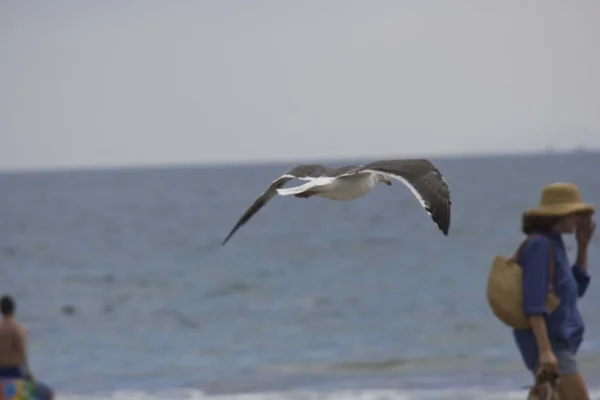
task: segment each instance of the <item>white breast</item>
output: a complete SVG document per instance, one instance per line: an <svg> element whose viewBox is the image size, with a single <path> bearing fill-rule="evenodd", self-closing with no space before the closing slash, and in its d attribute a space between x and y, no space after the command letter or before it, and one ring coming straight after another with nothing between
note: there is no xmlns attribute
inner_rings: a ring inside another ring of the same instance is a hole
<svg viewBox="0 0 600 400"><path fill-rule="evenodd" d="M343 201L346 200L352 200L364 196L374 187L376 182L373 176L369 174L362 174L358 175L352 176L336 180L327 186L327 190L320 191L317 195L326 199Z"/></svg>

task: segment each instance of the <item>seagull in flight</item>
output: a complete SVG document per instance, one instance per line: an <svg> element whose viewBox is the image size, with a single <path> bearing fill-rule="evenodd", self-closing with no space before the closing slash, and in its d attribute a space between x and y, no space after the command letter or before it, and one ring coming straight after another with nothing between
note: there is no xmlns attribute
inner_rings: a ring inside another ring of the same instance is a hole
<svg viewBox="0 0 600 400"><path fill-rule="evenodd" d="M378 182L391 186L393 179L401 182L408 187L426 212L444 235L449 235L451 200L448 183L434 164L426 159L396 159L394 160L380 160L364 165L349 165L336 168L329 167L319 164L306 164L296 165L274 180L263 194L259 196L240 218L222 243L223 247L239 228L245 224L276 195L285 196L293 195L298 198L308 198L316 196L331 200L344 201L353 200L364 196L372 190ZM282 187L291 179L296 179L307 182L300 185L288 188Z"/></svg>

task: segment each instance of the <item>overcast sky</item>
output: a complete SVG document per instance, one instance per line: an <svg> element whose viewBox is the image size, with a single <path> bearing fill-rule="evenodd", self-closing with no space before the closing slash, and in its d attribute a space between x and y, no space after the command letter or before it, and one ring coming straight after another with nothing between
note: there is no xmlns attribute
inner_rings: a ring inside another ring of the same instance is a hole
<svg viewBox="0 0 600 400"><path fill-rule="evenodd" d="M0 0L0 169L274 160L322 158L430 155L483 152L527 151L574 148L579 146L600 147L600 1L505 0L501 1L305 0L162 0L128 1Z"/></svg>

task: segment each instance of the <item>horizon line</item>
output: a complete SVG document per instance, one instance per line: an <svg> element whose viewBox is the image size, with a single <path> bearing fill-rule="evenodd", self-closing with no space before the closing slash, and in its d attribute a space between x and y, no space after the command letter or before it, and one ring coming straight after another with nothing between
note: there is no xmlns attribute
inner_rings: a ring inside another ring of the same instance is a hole
<svg viewBox="0 0 600 400"><path fill-rule="evenodd" d="M142 170L186 169L197 168L219 168L253 166L266 166L288 164L293 165L311 163L338 162L340 163L371 159L399 159L426 158L432 160L473 159L511 157L525 157L549 155L588 154L600 153L600 148L589 148L560 149L509 151L488 152L484 151L439 154L413 153L403 156L394 155L373 157L369 156L355 156L309 157L282 159L271 159L238 161L230 160L204 162L200 161L188 162L156 162L125 164L127 163L100 165L64 165L41 167L43 166L6 168L0 167L0 175L23 174L50 174L72 172L101 172L123 170L133 171Z"/></svg>

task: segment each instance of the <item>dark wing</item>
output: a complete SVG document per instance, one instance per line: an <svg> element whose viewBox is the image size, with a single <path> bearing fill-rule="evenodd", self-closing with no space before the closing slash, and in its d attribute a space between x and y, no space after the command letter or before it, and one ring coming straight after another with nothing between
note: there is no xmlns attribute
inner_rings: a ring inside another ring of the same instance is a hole
<svg viewBox="0 0 600 400"><path fill-rule="evenodd" d="M361 165L345 165L347 166L343 166L333 169L329 172L331 177L345 177L354 175L358 174L363 171L364 167Z"/></svg>
<svg viewBox="0 0 600 400"><path fill-rule="evenodd" d="M255 214L263 207L277 194L277 190L285 185L289 180L294 179L308 180L324 176L331 173L332 169L319 164L305 164L303 165L298 165L292 168L273 181L266 191L259 197L255 201L244 213L224 240L222 243L223 247L238 229L246 223Z"/></svg>
<svg viewBox="0 0 600 400"><path fill-rule="evenodd" d="M310 180L315 178L324 177L330 177L334 176L337 169L328 167L320 164L301 164L293 167L281 176L288 176L292 178L303 180Z"/></svg>
<svg viewBox="0 0 600 400"><path fill-rule="evenodd" d="M443 233L447 236L449 230L451 218L451 200L450 191L447 182L440 172L429 160L423 159L408 159L404 160L383 160L374 162L364 166L363 170L381 174L400 181L406 185L412 192L429 215Z"/></svg>

